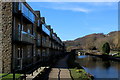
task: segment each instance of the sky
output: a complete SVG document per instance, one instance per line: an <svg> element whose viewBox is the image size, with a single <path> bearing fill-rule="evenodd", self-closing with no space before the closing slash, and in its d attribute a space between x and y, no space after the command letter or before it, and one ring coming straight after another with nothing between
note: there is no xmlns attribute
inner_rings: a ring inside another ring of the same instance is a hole
<svg viewBox="0 0 120 80"><path fill-rule="evenodd" d="M47 25L51 25L51 26L53 29L57 34L63 41L68 40L73 40L77 38L82 37L89 34L96 33L102 33L106 34L112 31L117 31L118 29L118 3L116 2L28 2L29 5L35 10L39 10L41 12L41 16L45 17L46 23Z"/></svg>

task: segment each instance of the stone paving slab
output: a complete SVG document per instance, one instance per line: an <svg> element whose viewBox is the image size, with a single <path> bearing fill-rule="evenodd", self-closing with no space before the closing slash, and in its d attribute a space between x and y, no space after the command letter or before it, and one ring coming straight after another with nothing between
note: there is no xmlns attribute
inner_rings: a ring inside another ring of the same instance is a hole
<svg viewBox="0 0 120 80"><path fill-rule="evenodd" d="M60 78L71 78L70 74L68 69L59 69L61 70L60 73Z"/></svg>
<svg viewBox="0 0 120 80"><path fill-rule="evenodd" d="M54 78L58 79L58 77L59 69L57 68L52 68L52 70L49 75L49 78Z"/></svg>
<svg viewBox="0 0 120 80"><path fill-rule="evenodd" d="M64 57L63 59L59 60L55 66L55 68L52 68L52 70L49 75L49 80L72 80L70 74L67 63L66 60L67 62L67 58L68 56Z"/></svg>

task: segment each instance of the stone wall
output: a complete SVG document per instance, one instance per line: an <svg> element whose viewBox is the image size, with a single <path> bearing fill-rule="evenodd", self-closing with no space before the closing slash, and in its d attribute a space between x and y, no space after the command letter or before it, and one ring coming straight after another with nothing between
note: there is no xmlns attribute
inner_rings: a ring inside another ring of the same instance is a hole
<svg viewBox="0 0 120 80"><path fill-rule="evenodd" d="M2 3L0 0L0 74L2 71L2 24L1 26L2 20L2 5L1 7Z"/></svg>
<svg viewBox="0 0 120 80"><path fill-rule="evenodd" d="M2 72L7 73L11 72L11 64L12 50L12 3L10 2L3 2L2 5L2 64L3 68L2 66Z"/></svg>

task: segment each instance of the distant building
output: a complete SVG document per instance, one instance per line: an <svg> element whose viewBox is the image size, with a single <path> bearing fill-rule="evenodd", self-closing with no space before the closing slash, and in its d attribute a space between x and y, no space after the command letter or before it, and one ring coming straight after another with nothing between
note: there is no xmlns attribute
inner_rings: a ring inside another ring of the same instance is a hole
<svg viewBox="0 0 120 80"><path fill-rule="evenodd" d="M53 56L62 55L64 51L64 45L60 38L58 37L56 33L54 33L53 28L52 30L49 24L48 26L45 22L45 18L40 16L40 11L35 11L25 2L8 2L6 3L2 3L2 42L2 47L0 47L2 50L2 72L4 73L8 73L13 71L14 70L18 72L24 72L24 70L28 71L36 67L36 65L39 66L44 66L44 63L48 63L50 59L50 56L55 55Z"/></svg>

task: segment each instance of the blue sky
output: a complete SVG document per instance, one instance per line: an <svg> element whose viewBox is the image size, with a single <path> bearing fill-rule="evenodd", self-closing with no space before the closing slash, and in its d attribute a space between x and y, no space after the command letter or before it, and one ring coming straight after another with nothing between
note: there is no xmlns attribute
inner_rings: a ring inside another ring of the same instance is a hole
<svg viewBox="0 0 120 80"><path fill-rule="evenodd" d="M77 38L82 37L89 34L96 33L102 33L106 34L112 31L114 31L118 30L118 3L116 2L29 2L29 5L35 10L40 10L42 16L46 18L46 23L51 26L58 35L62 40L73 40Z"/></svg>

